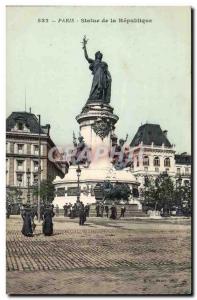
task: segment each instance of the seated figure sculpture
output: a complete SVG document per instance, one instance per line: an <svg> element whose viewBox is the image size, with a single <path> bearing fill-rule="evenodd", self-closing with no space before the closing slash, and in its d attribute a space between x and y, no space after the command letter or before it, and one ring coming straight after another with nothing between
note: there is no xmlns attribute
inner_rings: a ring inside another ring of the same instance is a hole
<svg viewBox="0 0 197 300"><path fill-rule="evenodd" d="M89 149L85 143L83 136L79 135L78 139L78 143L77 144L76 139L74 135L73 136L73 142L74 148L72 152L70 161L70 165L85 164L83 165L87 164L87 166L90 162L88 158L88 153Z"/></svg>

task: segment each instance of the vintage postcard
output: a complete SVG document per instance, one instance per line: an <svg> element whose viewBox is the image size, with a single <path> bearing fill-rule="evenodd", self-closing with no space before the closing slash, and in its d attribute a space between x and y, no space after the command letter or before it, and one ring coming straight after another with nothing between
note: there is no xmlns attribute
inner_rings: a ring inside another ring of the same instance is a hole
<svg viewBox="0 0 197 300"><path fill-rule="evenodd" d="M6 290L8 295L192 295L192 270L191 243L192 207L191 90L191 8L186 6L166 7L158 6L136 7L46 6L7 6L6 12L6 193Z"/></svg>

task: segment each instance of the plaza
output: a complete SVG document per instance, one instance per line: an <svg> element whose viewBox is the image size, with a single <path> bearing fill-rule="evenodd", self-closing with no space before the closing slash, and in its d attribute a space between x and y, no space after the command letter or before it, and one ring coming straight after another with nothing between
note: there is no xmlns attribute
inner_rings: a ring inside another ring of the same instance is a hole
<svg viewBox="0 0 197 300"><path fill-rule="evenodd" d="M54 218L54 234L48 238L42 234L42 223L37 224L33 237L26 237L21 234L22 220L20 216L11 215L7 222L7 294L14 294L141 294L191 294L191 218L175 217L158 219L144 218L132 218L113 220L105 218L88 218L85 226L79 226L78 219L71 219L60 216Z"/></svg>

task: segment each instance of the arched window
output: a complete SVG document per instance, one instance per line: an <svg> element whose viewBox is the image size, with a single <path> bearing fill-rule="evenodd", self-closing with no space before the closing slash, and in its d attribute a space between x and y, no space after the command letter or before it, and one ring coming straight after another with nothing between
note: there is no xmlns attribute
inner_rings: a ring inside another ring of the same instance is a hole
<svg viewBox="0 0 197 300"><path fill-rule="evenodd" d="M170 167L170 158L165 158L164 161L164 166L166 167Z"/></svg>
<svg viewBox="0 0 197 300"><path fill-rule="evenodd" d="M144 156L143 159L143 165L145 166L149 166L149 157L148 156Z"/></svg>
<svg viewBox="0 0 197 300"><path fill-rule="evenodd" d="M154 160L154 166L160 166L160 161L159 157L155 157Z"/></svg>

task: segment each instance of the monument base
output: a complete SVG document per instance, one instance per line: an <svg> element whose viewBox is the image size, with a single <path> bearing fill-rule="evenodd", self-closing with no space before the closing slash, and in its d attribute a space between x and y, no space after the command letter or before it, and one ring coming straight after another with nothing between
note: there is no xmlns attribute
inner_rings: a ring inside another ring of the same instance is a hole
<svg viewBox="0 0 197 300"><path fill-rule="evenodd" d="M94 188L97 183L102 183L105 181L110 181L112 184L117 182L122 183L128 184L132 191L133 186L135 188L140 184L137 183L135 178L129 169L115 170L108 160L103 160L103 164L91 164L89 168L81 166L80 186L80 200L85 204L91 204L96 203L94 192ZM77 199L78 188L77 190L77 177L76 166L71 166L68 172L63 179L57 176L54 182L56 191L56 195L53 202L54 206L58 204L59 208L63 208L65 203L69 203L74 204ZM139 208L140 209L140 201L134 199L130 199L134 205L136 200Z"/></svg>

